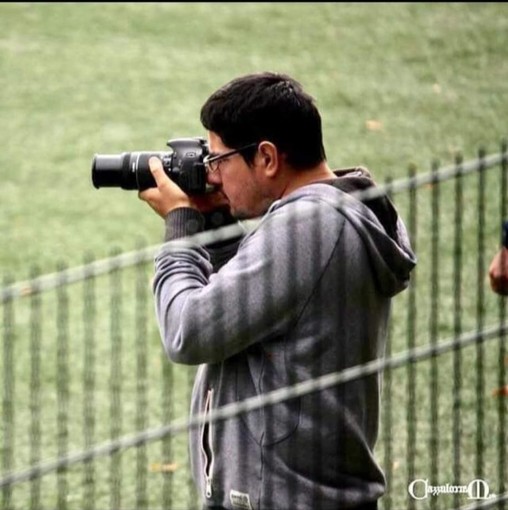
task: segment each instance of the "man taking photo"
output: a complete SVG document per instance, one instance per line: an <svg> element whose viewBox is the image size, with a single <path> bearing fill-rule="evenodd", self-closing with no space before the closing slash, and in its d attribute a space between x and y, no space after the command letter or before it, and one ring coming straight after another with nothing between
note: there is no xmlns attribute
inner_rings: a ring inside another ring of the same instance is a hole
<svg viewBox="0 0 508 510"><path fill-rule="evenodd" d="M157 186L139 194L165 221L167 242L216 226L217 212L230 221L259 218L259 223L241 238L208 246L164 247L156 258L154 286L157 316L164 348L173 362L199 366L192 396L192 415L211 412L219 407L368 362L383 356L391 298L407 287L415 261L403 223L386 195L362 203L350 193L375 186L367 170L360 168L333 171L327 163L322 137L321 117L314 101L296 80L286 75L267 72L237 77L212 94L201 108L201 121L208 134L207 179L214 191L202 196L189 196L167 177L157 157L149 161ZM385 478L373 455L379 424L380 374L376 374L224 420L209 423L190 434L190 451L193 476L204 508L302 510L375 509L385 489Z"/></svg>

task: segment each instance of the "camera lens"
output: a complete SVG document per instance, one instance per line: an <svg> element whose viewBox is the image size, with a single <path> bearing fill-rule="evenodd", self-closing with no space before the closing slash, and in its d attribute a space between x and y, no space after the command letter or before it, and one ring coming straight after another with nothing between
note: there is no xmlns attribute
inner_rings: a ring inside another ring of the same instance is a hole
<svg viewBox="0 0 508 510"><path fill-rule="evenodd" d="M136 189L137 185L135 173L135 168L130 172L130 167L131 153L123 153L118 155L102 155L96 154L93 159L92 168L92 181L95 188L108 187L119 187L123 189Z"/></svg>

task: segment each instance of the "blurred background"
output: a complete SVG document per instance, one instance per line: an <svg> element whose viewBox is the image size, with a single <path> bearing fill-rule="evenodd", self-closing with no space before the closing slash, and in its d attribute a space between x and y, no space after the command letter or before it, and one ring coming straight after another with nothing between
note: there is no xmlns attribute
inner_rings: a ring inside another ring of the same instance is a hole
<svg viewBox="0 0 508 510"><path fill-rule="evenodd" d="M119 3L1 3L0 8L0 273L4 283L0 327L2 342L2 419L0 425L1 479L53 459L185 418L194 370L170 364L163 354L154 317L150 283L153 272L152 252L144 252L132 267L119 271L118 257L142 246L154 247L163 240L163 223L133 191L94 188L90 180L93 155L148 150L166 150L167 139L207 135L199 122L200 105L220 86L241 74L269 70L292 74L316 100L322 115L326 151L331 168L365 165L378 183L429 173L431 168L455 166L457 160L477 160L479 153L498 154L508 133L508 5L504 3ZM388 476L389 490L382 509L454 508L468 501L447 496L420 501L408 497L407 484L417 478L464 485L478 477L489 481L493 492L504 490L506 478L506 355L505 336L484 352L481 340L468 350L456 350L433 360L387 373L378 456ZM394 198L412 237L419 263L410 291L395 301L389 352L395 353L504 323L505 304L489 291L486 277L489 259L499 247L501 222L506 214L506 162L487 172L435 185L431 182ZM187 466L185 434L180 434L87 461L37 478L1 485L0 509L198 508ZM16 287L15 283L96 260L105 264L88 266L89 276L70 286L70 273L58 273L49 292L39 292L37 280Z"/></svg>

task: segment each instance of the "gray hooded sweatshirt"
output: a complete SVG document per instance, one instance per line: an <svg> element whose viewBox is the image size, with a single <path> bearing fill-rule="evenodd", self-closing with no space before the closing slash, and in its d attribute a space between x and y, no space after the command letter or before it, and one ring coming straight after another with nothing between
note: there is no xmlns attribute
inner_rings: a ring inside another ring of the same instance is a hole
<svg viewBox="0 0 508 510"><path fill-rule="evenodd" d="M198 366L192 398L191 415L204 413L232 403L383 357L391 298L406 287L415 262L405 227L386 197L381 212L351 197L347 192L371 182L367 172L341 172L333 183L320 182L304 186L273 204L257 225L241 239L231 259L214 267L213 251L199 246L176 249L163 248L156 258L154 287L157 315L164 347L173 362ZM376 374L217 422L190 430L190 453L192 474L205 508L217 506L229 509L328 510L355 508L377 500L385 491L385 478L372 453L378 432L381 375ZM193 209L179 209L167 216L167 241L203 227L203 218Z"/></svg>

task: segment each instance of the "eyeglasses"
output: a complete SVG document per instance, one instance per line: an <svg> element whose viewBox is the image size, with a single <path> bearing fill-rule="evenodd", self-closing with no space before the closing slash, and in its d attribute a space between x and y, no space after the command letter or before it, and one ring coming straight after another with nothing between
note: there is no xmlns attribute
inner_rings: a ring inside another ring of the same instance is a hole
<svg viewBox="0 0 508 510"><path fill-rule="evenodd" d="M222 161L231 156L235 154L240 153L245 150L254 147L258 145L257 143L252 143L233 150L229 151L225 153L216 155L211 157L206 155L203 159L203 163L208 173L212 173L216 172L219 168Z"/></svg>

